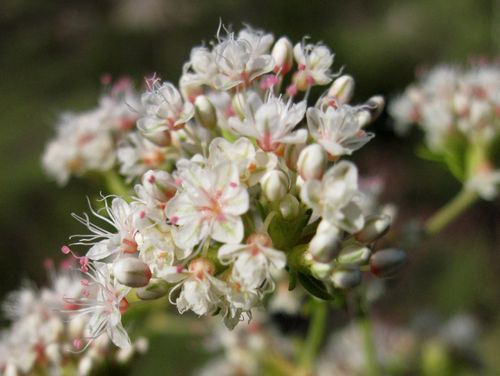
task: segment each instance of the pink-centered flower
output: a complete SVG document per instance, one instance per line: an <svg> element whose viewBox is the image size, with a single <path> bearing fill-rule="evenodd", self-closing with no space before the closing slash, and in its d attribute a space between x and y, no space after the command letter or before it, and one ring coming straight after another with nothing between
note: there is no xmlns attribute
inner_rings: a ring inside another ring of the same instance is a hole
<svg viewBox="0 0 500 376"><path fill-rule="evenodd" d="M182 183L175 197L168 202L166 209L166 214L171 223L176 227L174 231L174 239L177 245L182 248L191 248L208 237L223 243L237 243L241 241L244 231L243 223L240 216L248 210L249 204L249 196L247 190L240 183L240 177L237 167L231 163L222 163L215 166L203 168L191 162L188 168L180 172Z"/></svg>

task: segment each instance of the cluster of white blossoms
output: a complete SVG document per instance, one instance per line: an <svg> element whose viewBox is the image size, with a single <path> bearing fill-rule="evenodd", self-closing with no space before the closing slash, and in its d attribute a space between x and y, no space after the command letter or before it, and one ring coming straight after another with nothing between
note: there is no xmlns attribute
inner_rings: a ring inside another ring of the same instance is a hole
<svg viewBox="0 0 500 376"><path fill-rule="evenodd" d="M89 328L101 325L96 321L90 322L86 316L79 315L71 321L72 313L81 308L79 297L82 293L89 299L98 299L100 292L73 270L71 263L66 263L60 271L56 272L51 262L49 272L51 279L51 286L38 289L27 283L23 288L10 294L3 305L4 315L13 323L7 328L0 332L0 374L7 376L34 375L49 375L77 374L82 376L91 374L101 367L111 364L127 364L135 354L144 352L147 347L147 340L140 338L126 349L122 348L117 351L106 334L96 335L85 349L82 339L94 335L88 332Z"/></svg>
<svg viewBox="0 0 500 376"><path fill-rule="evenodd" d="M140 104L138 95L134 90L129 79L123 78L107 89L105 94L100 98L98 106L94 109L78 113L66 113L62 115L58 124L56 137L48 143L45 149L42 160L43 165L48 174L54 178L61 185L66 184L71 176L82 176L92 173L101 173L111 170L115 165L117 157L117 147L135 127L138 115L136 110ZM105 76L104 83L109 84L109 78Z"/></svg>
<svg viewBox="0 0 500 376"><path fill-rule="evenodd" d="M180 312L192 311L198 315L220 315L229 329L252 315L252 310L263 305L265 296L275 289L274 273L289 271L291 288L298 281L312 294L329 300L336 289L350 289L361 283L363 270L382 277L392 275L404 261L404 253L393 249L374 252L373 243L387 232L392 219L387 214L363 210L366 199L358 184L358 171L355 164L344 159L369 141L374 135L364 130L381 112L384 102L378 95L359 105L349 105L355 81L347 74L334 78L331 68L334 56L324 44L309 44L305 40L294 46L285 36L274 42L274 36L247 27L238 33L219 34L212 45L193 48L178 87L155 76L146 80L147 90L141 95L136 128L116 149L119 171L134 190L128 197L112 196L103 198L101 209L92 210L94 217L73 215L90 230L88 234L74 236L73 246L87 248L85 256L78 257L83 271L100 291L96 298L83 297L81 313L92 317L92 336L106 332L117 346L127 346L128 338L121 324L120 315L126 310L127 294L134 292L143 301L167 296ZM313 106L307 104L312 87L330 85ZM74 252L64 246L65 253Z"/></svg>
<svg viewBox="0 0 500 376"><path fill-rule="evenodd" d="M402 133L406 132L412 124L416 124L424 131L427 145L431 151L449 164L455 164L468 152L464 149L471 145L475 150L471 161L467 161L468 166L451 167L455 174L467 179L467 185L485 199L491 199L496 196L500 182L500 170L489 161L489 152L500 139L500 65L496 63L486 63L482 62L467 67L451 66L438 66L423 74L418 82L409 86L404 93L390 104L389 110L396 122L396 130ZM456 172L462 169L467 170L464 175Z"/></svg>

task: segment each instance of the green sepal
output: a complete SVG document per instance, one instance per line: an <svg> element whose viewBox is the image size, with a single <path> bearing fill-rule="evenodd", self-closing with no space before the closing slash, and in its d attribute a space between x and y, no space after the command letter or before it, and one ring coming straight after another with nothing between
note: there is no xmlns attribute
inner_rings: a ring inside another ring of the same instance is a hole
<svg viewBox="0 0 500 376"><path fill-rule="evenodd" d="M299 272L298 275L298 279L302 286L312 295L320 299L325 300L333 300L334 296L329 293L326 287L323 282L307 274Z"/></svg>

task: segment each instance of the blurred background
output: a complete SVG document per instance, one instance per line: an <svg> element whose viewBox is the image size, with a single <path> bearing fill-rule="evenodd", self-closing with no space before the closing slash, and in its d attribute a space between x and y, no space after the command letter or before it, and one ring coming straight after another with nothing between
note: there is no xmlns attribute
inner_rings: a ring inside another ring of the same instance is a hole
<svg viewBox="0 0 500 376"><path fill-rule="evenodd" d="M265 0L183 0L59 0L47 1L25 0L1 0L0 5L0 160L3 167L0 176L0 226L2 245L0 256L0 298L28 277L42 284L46 278L42 263L48 257L59 258L59 249L70 234L80 233L83 229L69 214L86 210L85 196L95 195L99 189L82 180L73 180L63 189L45 177L40 165L40 156L47 141L54 133L53 127L59 113L66 110L84 110L94 106L100 91L99 77L105 72L117 77L127 74L139 85L144 76L156 72L164 79L176 82L192 47L213 39L220 20L239 29L244 22L278 36L287 35L294 43L306 35L331 47L336 55L335 67L353 76L357 83L355 103L380 93L389 100L413 81L416 68L442 62L466 63L472 57L498 57L500 52L500 2L493 0L379 0L375 1ZM439 236L408 249L410 264L401 278L392 283L386 295L375 307L376 315L402 325L411 321L418 311L443 320L466 311L478 320L480 331L479 350L484 361L486 374L499 374L500 320L500 204L499 200L477 204ZM378 136L355 156L363 175L380 175L385 181L384 200L399 206L398 228L409 221L425 219L458 191L459 185L443 167L417 158L414 152L421 138L417 132L402 140L393 134L389 117L384 113L372 129ZM151 345L151 354L137 364L137 372L147 375L168 357L174 366L172 374L181 374L188 369L195 352L192 338L182 338L169 347ZM159 337L160 343L173 343Z"/></svg>

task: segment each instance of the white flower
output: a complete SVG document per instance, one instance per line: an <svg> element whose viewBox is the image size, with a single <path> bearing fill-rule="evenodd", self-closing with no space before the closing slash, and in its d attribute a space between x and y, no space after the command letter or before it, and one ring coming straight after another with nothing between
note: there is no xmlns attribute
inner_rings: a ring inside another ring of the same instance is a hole
<svg viewBox="0 0 500 376"><path fill-rule="evenodd" d="M266 153L260 150L256 151L254 146L249 139L242 137L238 139L233 143L228 141L223 138L218 137L213 140L209 147L209 164L214 165L225 162L230 161L235 164L238 169L240 176L240 180L251 186L257 184L259 180L265 172L274 168L277 164L277 158L275 154L270 153Z"/></svg>
<svg viewBox="0 0 500 376"><path fill-rule="evenodd" d="M117 155L120 165L120 173L127 177L127 181L130 181L140 176L148 170L162 167L166 158L166 149L158 146L135 133L131 133L128 138L128 142L125 142L120 145L117 151Z"/></svg>
<svg viewBox="0 0 500 376"><path fill-rule="evenodd" d="M218 258L224 264L232 264L232 276L233 280L239 283L244 289L256 289L261 288L265 284L274 288L274 283L271 276L271 266L277 269L281 269L285 267L286 263L286 257L284 253L272 248L272 242L270 238L267 234L253 234L247 240L247 244L226 244L221 247L218 252Z"/></svg>
<svg viewBox="0 0 500 376"><path fill-rule="evenodd" d="M171 290L169 297L170 301L176 305L181 314L190 309L198 315L210 314L215 312L223 301L221 297L227 293L227 288L224 282L213 276L214 270L213 264L205 259L199 258L191 261L187 270L180 266L175 266L170 268L168 273L163 276L167 282L178 284ZM177 298L173 302L173 297L179 288L181 290Z"/></svg>
<svg viewBox="0 0 500 376"><path fill-rule="evenodd" d="M490 166L486 166L480 170L466 182L467 189L474 191L482 198L486 200L493 200L498 194L500 186L500 170L495 170Z"/></svg>
<svg viewBox="0 0 500 376"><path fill-rule="evenodd" d="M330 70L332 63L333 65L334 56L327 47L321 44L311 44L297 43L293 50L295 60L298 65L298 70L295 74L293 80L298 90L306 90L309 86L316 85L326 85L332 81L332 74Z"/></svg>
<svg viewBox="0 0 500 376"><path fill-rule="evenodd" d="M95 295L90 295L84 291L80 299L67 299L80 307L73 312L77 316L90 316L86 326L84 339L91 343L105 332L113 343L120 348L127 348L131 345L129 337L121 322L121 317L128 307L126 296L131 289L121 285L111 276L112 270L111 265L98 262L89 264L89 270L86 274L89 279L86 283L89 289L96 289Z"/></svg>
<svg viewBox="0 0 500 376"><path fill-rule="evenodd" d="M274 66L274 61L270 54L267 53L272 42L272 36L266 35L248 30L241 32L237 38L231 32L214 47L213 52L218 71L218 74L214 77L213 84L216 89L221 90L227 90L242 84L247 86L256 78L273 70Z"/></svg>
<svg viewBox="0 0 500 376"><path fill-rule="evenodd" d="M135 239L136 231L134 220L135 212L132 206L120 197L114 197L109 207L106 197L103 201L105 205L105 215L100 214L90 207L92 214L101 220L112 226L116 231L110 232L90 222L89 217L85 212L82 217L73 213L72 216L87 227L92 234L86 235L75 235L71 237L79 239L79 241L73 244L91 246L86 256L92 260L100 260L111 256L116 259L121 253L133 253L137 252L137 243Z"/></svg>
<svg viewBox="0 0 500 376"><path fill-rule="evenodd" d="M242 220L240 216L248 210L249 204L248 192L240 183L238 170L234 164L228 162L219 164L213 167L202 168L193 163L179 175L182 182L176 196L167 203L166 214L172 224L177 227L174 233L174 239L177 245L182 248L191 248L209 236L214 240L225 243L236 243L242 240L244 230Z"/></svg>
<svg viewBox="0 0 500 376"><path fill-rule="evenodd" d="M309 108L307 111L307 120L310 134L334 159L343 155L350 155L353 151L357 150L366 144L375 135L363 131L356 115L357 109L347 105L343 105L338 108L328 106L325 111L315 108Z"/></svg>
<svg viewBox="0 0 500 376"><path fill-rule="evenodd" d="M191 50L190 59L183 67L183 73L180 79L179 85L184 97L191 102L194 102L196 96L202 94L203 90L201 88L202 85L210 85L217 72L217 67L214 54L207 47L196 47Z"/></svg>
<svg viewBox="0 0 500 376"><path fill-rule="evenodd" d="M362 195L358 188L358 173L355 165L350 162L345 161L341 161L327 171L321 181L312 179L305 182L301 190L301 199L305 204L313 209L313 214L322 217L332 225L350 233L354 233L362 229L364 225L364 217L361 209L359 205Z"/></svg>
<svg viewBox="0 0 500 376"><path fill-rule="evenodd" d="M307 130L304 129L294 130L298 123L303 119L306 109L306 102L300 102L294 105L290 100L285 104L281 98L270 95L265 103L255 103L255 98L249 98L248 104L245 109L245 117L243 121L236 117L229 118L229 125L236 133L255 138L260 148L267 152L276 151L285 144L297 144L304 143L307 138Z"/></svg>

